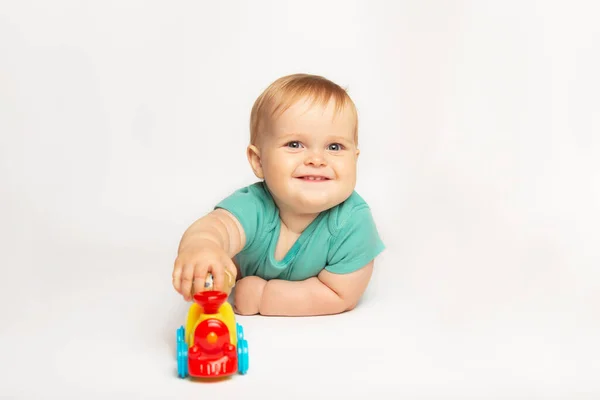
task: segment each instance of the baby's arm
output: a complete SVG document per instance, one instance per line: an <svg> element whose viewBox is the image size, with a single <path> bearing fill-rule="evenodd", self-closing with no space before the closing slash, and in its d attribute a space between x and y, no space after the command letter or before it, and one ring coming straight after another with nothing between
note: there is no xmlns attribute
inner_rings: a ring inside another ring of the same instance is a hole
<svg viewBox="0 0 600 400"><path fill-rule="evenodd" d="M242 249L245 244L245 237L243 228L237 219L229 212L224 209L219 208L211 212L194 222L184 233L180 242L179 248L179 252L189 247L196 246L206 240L218 245L226 251L230 257L234 256Z"/></svg>
<svg viewBox="0 0 600 400"><path fill-rule="evenodd" d="M294 316L310 316L336 314L351 310L355 307L366 289L372 275L374 260L358 270L347 274L335 274L324 270L316 277L301 281L269 280L264 287L258 313L263 315Z"/></svg>
<svg viewBox="0 0 600 400"><path fill-rule="evenodd" d="M243 228L235 217L224 209L216 209L193 223L184 233L181 239L173 272L173 284L176 290L183 295L186 300L191 300L191 294L203 290L204 281L210 271L213 276L215 289L225 290L225 269L229 270L232 275L237 275L235 266L232 259L244 246L246 240Z"/></svg>

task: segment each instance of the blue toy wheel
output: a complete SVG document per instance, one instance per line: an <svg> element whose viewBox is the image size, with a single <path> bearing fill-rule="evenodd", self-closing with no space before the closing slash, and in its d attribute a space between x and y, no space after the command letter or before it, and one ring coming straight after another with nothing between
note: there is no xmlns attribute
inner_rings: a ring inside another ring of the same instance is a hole
<svg viewBox="0 0 600 400"><path fill-rule="evenodd" d="M236 323L237 334L238 340L240 340L244 339L244 331L242 326L238 323Z"/></svg>
<svg viewBox="0 0 600 400"><path fill-rule="evenodd" d="M184 340L184 334L185 332L183 326L177 330L177 364L178 374L180 378L186 378L188 375L188 350L186 342Z"/></svg>
<svg viewBox="0 0 600 400"><path fill-rule="evenodd" d="M238 356L238 369L239 373L243 375L247 373L249 366L248 343L246 339L239 339L237 348Z"/></svg>
<svg viewBox="0 0 600 400"><path fill-rule="evenodd" d="M185 341L185 330L183 326L180 326L177 331L177 343Z"/></svg>

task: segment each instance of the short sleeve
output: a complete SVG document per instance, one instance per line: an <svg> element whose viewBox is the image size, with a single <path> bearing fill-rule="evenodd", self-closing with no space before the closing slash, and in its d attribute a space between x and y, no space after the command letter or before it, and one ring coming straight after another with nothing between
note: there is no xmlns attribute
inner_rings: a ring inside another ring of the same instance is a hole
<svg viewBox="0 0 600 400"><path fill-rule="evenodd" d="M219 208L227 210L237 218L244 230L246 241L243 251L251 247L256 240L261 238L262 234L265 230L265 225L269 223L271 207L269 205L272 200L261 184L257 183L237 190L217 204L214 208Z"/></svg>
<svg viewBox="0 0 600 400"><path fill-rule="evenodd" d="M353 272L363 267L370 262L386 248L381 239L371 212L367 205L358 207L346 216L337 229L331 243L328 255L328 260L326 270L333 273L343 274Z"/></svg>

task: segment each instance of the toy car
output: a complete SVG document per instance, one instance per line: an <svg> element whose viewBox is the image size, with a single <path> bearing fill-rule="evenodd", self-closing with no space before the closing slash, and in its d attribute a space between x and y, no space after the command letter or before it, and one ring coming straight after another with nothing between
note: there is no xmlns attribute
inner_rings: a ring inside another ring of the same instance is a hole
<svg viewBox="0 0 600 400"><path fill-rule="evenodd" d="M225 292L209 290L197 293L193 296L194 300L188 312L186 325L180 327L177 331L177 367L179 377L184 378L188 376L203 378L215 378L233 375L237 372L241 374L246 374L249 366L248 345L242 326L236 322L232 306L226 300L228 296Z"/></svg>

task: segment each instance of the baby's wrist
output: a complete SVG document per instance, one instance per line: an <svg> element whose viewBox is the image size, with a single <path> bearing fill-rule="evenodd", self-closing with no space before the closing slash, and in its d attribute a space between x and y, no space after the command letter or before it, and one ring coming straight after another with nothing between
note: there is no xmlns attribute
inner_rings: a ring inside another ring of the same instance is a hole
<svg viewBox="0 0 600 400"><path fill-rule="evenodd" d="M263 310L263 305L265 297L265 293L269 284L269 281L263 279L262 290L261 288L259 297L258 306L258 312L260 315L262 308Z"/></svg>
<svg viewBox="0 0 600 400"><path fill-rule="evenodd" d="M217 248L221 250L224 250L221 244L216 240L207 237L203 235L204 236L194 238L190 238L180 246L179 253L190 251L200 251L209 248L213 249Z"/></svg>

